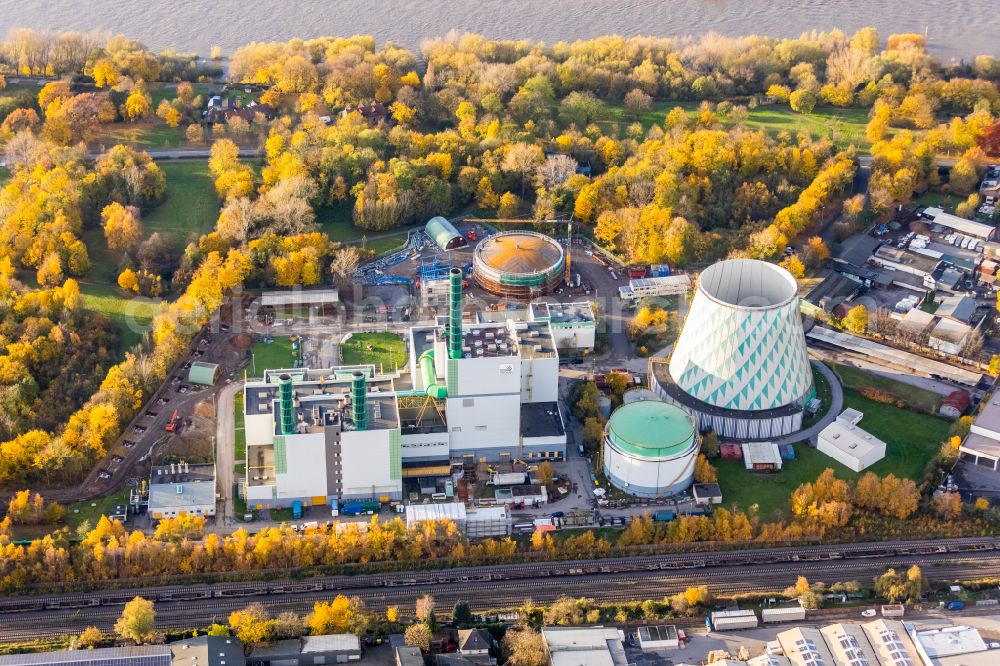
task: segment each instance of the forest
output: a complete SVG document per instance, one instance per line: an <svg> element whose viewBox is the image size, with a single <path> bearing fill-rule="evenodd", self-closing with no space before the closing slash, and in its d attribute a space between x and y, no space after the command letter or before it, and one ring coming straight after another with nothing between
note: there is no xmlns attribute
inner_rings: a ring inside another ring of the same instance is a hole
<svg viewBox="0 0 1000 666"><path fill-rule="evenodd" d="M434 215L469 213L536 220L574 215L584 233L629 262L665 262L686 267L733 255L778 260L790 243L807 250L786 263L798 276L829 256L814 232L818 224L840 214L839 235L851 234L862 215L863 201L847 197L859 153L869 146L873 161L869 215L878 215L932 186L969 196L987 156L1000 151L1000 63L992 55L944 65L930 53L921 35L880 35L868 27L850 35L837 31L787 38L707 36L684 40L616 36L552 45L460 35L429 41L416 53L363 36L248 44L230 55L226 83L217 60L155 52L129 38L14 30L0 44L0 137L10 175L0 191L4 280L2 393L6 416L0 427L4 483L72 484L96 462L233 286L345 284L367 253L332 242L319 221L342 212L355 236L391 231ZM189 235L173 246L143 224L163 206L169 186L163 169L138 145L140 136L173 136L183 146L210 149L208 167L219 202L215 230ZM142 344L119 355L114 331L75 301L73 285L97 281L93 256L112 257L108 290L124 299L142 295L160 303ZM821 118L832 110L855 110L866 119L862 138L848 140L832 120L820 133L795 124L780 130L752 124L753 115L766 107L794 119ZM932 158L943 153L960 156L948 182L942 184ZM209 102L226 84L235 106L223 112ZM57 391L71 398L48 408ZM240 157L244 149L261 151L255 160Z"/></svg>

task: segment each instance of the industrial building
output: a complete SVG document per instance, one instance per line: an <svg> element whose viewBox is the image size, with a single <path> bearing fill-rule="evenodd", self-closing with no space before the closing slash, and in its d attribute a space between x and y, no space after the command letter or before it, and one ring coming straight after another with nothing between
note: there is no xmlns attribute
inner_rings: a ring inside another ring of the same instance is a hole
<svg viewBox="0 0 1000 666"><path fill-rule="evenodd" d="M176 517L182 513L207 517L216 515L216 480L214 464L205 464L191 465L183 463L152 467L150 475L148 506L148 512L154 520Z"/></svg>
<svg viewBox="0 0 1000 666"><path fill-rule="evenodd" d="M918 629L911 623L904 623L908 634L925 666L994 666L1000 662L1000 649L990 647L983 639L977 629L967 626L948 626L940 628Z"/></svg>
<svg viewBox="0 0 1000 666"><path fill-rule="evenodd" d="M558 353L549 321L503 321L469 324L462 321L461 271L453 268L449 274L448 315L439 317L436 323L409 329L409 373L379 374L374 366L344 366L321 370L301 368L265 370L262 378L245 382L244 407L247 453L246 500L251 508L287 507L293 501L322 506L333 500L393 501L402 499L404 479L449 477L453 465L471 461L556 460L565 457L566 431L558 407Z"/></svg>
<svg viewBox="0 0 1000 666"><path fill-rule="evenodd" d="M596 626L592 627L542 627L542 635L551 666L627 666L629 661L626 655L620 632L612 627Z"/></svg>
<svg viewBox="0 0 1000 666"><path fill-rule="evenodd" d="M335 664L359 661L363 655L359 637L354 634L330 634L328 635L306 636L299 638L280 640L253 648L246 662L249 666L310 666L314 664ZM202 666L199 661L193 666Z"/></svg>
<svg viewBox="0 0 1000 666"><path fill-rule="evenodd" d="M656 626L640 626L637 631L638 641L640 647L644 650L669 649L677 648L680 643L677 631L675 625L658 625Z"/></svg>
<svg viewBox="0 0 1000 666"><path fill-rule="evenodd" d="M713 631L721 631L745 629L752 629L758 627L758 619L754 611L747 609L743 610L732 610L712 612L710 618Z"/></svg>
<svg viewBox="0 0 1000 666"><path fill-rule="evenodd" d="M799 307L797 282L786 270L774 264L750 259L733 259L714 264L702 273L687 317L668 363L651 363L650 383L663 399L684 408L696 418L699 430L714 430L720 437L745 440L767 439L792 433L801 428L805 405L814 397L815 392Z"/></svg>
<svg viewBox="0 0 1000 666"><path fill-rule="evenodd" d="M592 351L595 345L596 331L596 317L592 303L588 301L568 303L551 303L539 301L528 304L523 308L499 310L481 310L476 313L477 322L481 324L505 322L509 320L517 322L548 322L557 348L561 351Z"/></svg>
<svg viewBox="0 0 1000 666"><path fill-rule="evenodd" d="M929 220L934 224L956 231L965 235L984 240L993 240L996 229L991 225L981 223L944 212L941 208L929 207L921 211L921 216Z"/></svg>
<svg viewBox="0 0 1000 666"><path fill-rule="evenodd" d="M829 456L855 472L860 472L884 458L886 453L886 443L857 426L863 416L861 412L851 409L847 409L819 433L818 438L817 450Z"/></svg>
<svg viewBox="0 0 1000 666"><path fill-rule="evenodd" d="M603 471L612 485L632 495L651 498L672 495L687 490L691 485L700 442L695 422L690 415L677 406L656 400L652 401L637 401L622 405L612 414L605 427L603 450Z"/></svg>
<svg viewBox="0 0 1000 666"><path fill-rule="evenodd" d="M689 276L685 274L668 276L630 279L629 285L619 287L619 297L625 301L633 301L647 297L682 295L687 294L691 288L691 281Z"/></svg>
<svg viewBox="0 0 1000 666"><path fill-rule="evenodd" d="M994 392L982 400L980 410L976 416L968 434L959 447L959 454L962 459L971 461L978 465L996 470L1000 469L1000 395Z"/></svg>
<svg viewBox="0 0 1000 666"><path fill-rule="evenodd" d="M532 231L512 231L495 234L481 241L475 249L473 257L473 277L476 283L487 292L503 297L527 301L551 292L565 276L565 251L561 244L551 237Z"/></svg>
<svg viewBox="0 0 1000 666"><path fill-rule="evenodd" d="M308 314L310 318L329 313L336 308L339 302L339 291L333 288L314 288L304 289L300 288L291 290L272 290L263 292L260 299L260 307L271 309L277 314L302 315L302 308L308 308Z"/></svg>

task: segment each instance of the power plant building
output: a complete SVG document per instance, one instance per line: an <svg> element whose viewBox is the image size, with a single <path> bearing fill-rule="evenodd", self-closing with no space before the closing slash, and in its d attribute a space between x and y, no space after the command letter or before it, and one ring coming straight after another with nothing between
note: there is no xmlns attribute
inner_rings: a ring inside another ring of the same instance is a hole
<svg viewBox="0 0 1000 666"><path fill-rule="evenodd" d="M686 490L691 486L700 443L695 423L692 417L679 407L657 400L641 400L625 404L613 413L605 428L603 460L604 472L612 485L632 495L651 498L673 495Z"/></svg>
<svg viewBox="0 0 1000 666"><path fill-rule="evenodd" d="M344 366L323 370L297 368L265 371L263 379L248 381L243 392L247 451L246 499L249 506L260 508L285 507L295 500L314 505L328 504L332 500L394 501L402 499L404 479L447 476L453 463L471 460L478 462L561 459L565 456L566 432L558 407L558 354L549 321L513 321L467 324L462 321L461 271L453 269L450 274L449 313L430 326L413 327L409 333L409 374L379 375L374 366Z"/></svg>
<svg viewBox="0 0 1000 666"><path fill-rule="evenodd" d="M650 384L664 399L682 407L696 417L700 430L712 429L721 437L747 440L766 439L788 434L800 430L805 405L815 393L803 330L795 279L784 269L774 264L750 259L735 259L716 263L702 273L686 320L668 363L653 363Z"/></svg>

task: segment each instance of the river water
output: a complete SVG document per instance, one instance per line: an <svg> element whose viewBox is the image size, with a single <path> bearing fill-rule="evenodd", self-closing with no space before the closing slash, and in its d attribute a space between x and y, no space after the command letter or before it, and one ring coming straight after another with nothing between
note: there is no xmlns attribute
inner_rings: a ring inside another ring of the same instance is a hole
<svg viewBox="0 0 1000 666"><path fill-rule="evenodd" d="M85 0L0 0L0 34L15 26L39 29L118 32L143 41L152 48L207 54L212 45L220 45L226 53L247 42L331 35L373 34L380 43L389 40L415 50L423 39L445 35L450 29L479 33L492 38L525 38L549 43L608 34L671 36L699 35L711 31L734 36L754 33L791 38L806 30L839 28L847 32L873 24L883 37L893 32L927 32L932 49L942 60L967 59L981 53L1000 55L1000 16L997 0L487 0Z"/></svg>

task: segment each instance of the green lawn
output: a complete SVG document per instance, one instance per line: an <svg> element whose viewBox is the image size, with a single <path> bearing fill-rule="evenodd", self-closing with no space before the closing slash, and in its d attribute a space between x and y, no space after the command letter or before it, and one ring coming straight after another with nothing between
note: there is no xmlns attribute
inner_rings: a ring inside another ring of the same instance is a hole
<svg viewBox="0 0 1000 666"><path fill-rule="evenodd" d="M150 95L154 112L162 100L171 100L177 97L177 84L152 83L148 85L147 91ZM206 83L191 83L196 95L202 95L206 106L208 101L207 93L213 88L212 84Z"/></svg>
<svg viewBox="0 0 1000 666"><path fill-rule="evenodd" d="M386 372L391 372L407 363L407 355L403 339L398 335L391 333L355 333L341 348L343 362L348 365L372 364Z"/></svg>
<svg viewBox="0 0 1000 666"><path fill-rule="evenodd" d="M884 476L890 473L919 481L926 464L935 453L948 434L949 422L939 418L869 401L850 389L845 389L845 405L860 410L865 414L859 426L887 443L886 458L865 470ZM787 518L790 493L803 483L815 480L826 467L832 468L838 478L855 480L861 476L804 443L795 444L796 459L784 462L782 471L775 474L754 474L745 470L743 460L718 460L716 465L726 507L736 504L744 510L757 503L761 518L772 519L779 514Z"/></svg>
<svg viewBox="0 0 1000 666"><path fill-rule="evenodd" d="M215 191L214 182L208 170L208 160L165 160L157 163L166 176L167 188L166 201L144 215L143 220L147 233L158 232L171 238L177 248L181 248L191 239L214 230L220 209L221 203Z"/></svg>
<svg viewBox="0 0 1000 666"><path fill-rule="evenodd" d="M136 345L141 339L144 333L148 331L154 316L160 308L160 302L140 297L127 297L118 289L109 285L82 281L80 285L83 305L86 309L105 314L118 326L121 336L119 348L119 357L124 359L124 353Z"/></svg>
<svg viewBox="0 0 1000 666"><path fill-rule="evenodd" d="M936 412L942 398L937 393L886 377L866 372L851 366L834 363L830 365L838 375L845 386L858 390L868 387L886 391L905 402L909 405L923 412L932 414Z"/></svg>
<svg viewBox="0 0 1000 666"><path fill-rule="evenodd" d="M386 232L368 234L353 224L351 206L347 204L339 204L334 206L321 208L317 212L316 220L320 227L320 231L326 233L331 241L341 242L363 240L359 246L372 250L377 254L382 254L399 248L405 243L409 230L423 226L423 224L416 224L400 229L388 237L368 240L366 237L370 235L381 235Z"/></svg>
<svg viewBox="0 0 1000 666"><path fill-rule="evenodd" d="M103 498L71 504L66 507L65 521L73 530L86 520L93 528L102 516L113 510L114 506L127 503L129 495L128 488L117 493Z"/></svg>
<svg viewBox="0 0 1000 666"><path fill-rule="evenodd" d="M293 353L291 340L289 336L273 337L273 342L268 344L260 341L254 343L252 350L251 375L256 376L262 376L265 370L272 369L294 368L296 357Z"/></svg>
<svg viewBox="0 0 1000 666"><path fill-rule="evenodd" d="M853 145L866 149L871 146L865 135L865 127L868 121L868 113L866 109L817 106L811 114L803 114L793 111L786 105L760 105L748 111L747 126L754 129L762 129L773 135L785 131L795 133L805 130L815 137L833 137L837 144L842 146ZM652 107L639 115L626 111L622 105L607 105L605 118L598 121L598 125L618 124L622 131L630 124L639 120L647 130L654 124L662 125L667 113L675 107L682 107L692 118L696 116L701 102L658 101L653 103ZM731 121L723 119L723 125L732 125Z"/></svg>
<svg viewBox="0 0 1000 666"><path fill-rule="evenodd" d="M153 119L133 123L129 122L115 123L102 126L99 134L90 142L93 147L107 149L118 144L124 144L143 149L166 148L178 148L184 146L189 146L185 134L185 127L181 126L174 128L170 127L158 119Z"/></svg>
<svg viewBox="0 0 1000 666"><path fill-rule="evenodd" d="M808 415L804 418L803 427L809 427L823 417L828 411L832 402L832 390L829 382L825 376L813 367L812 370L814 383L816 390L816 396L821 402L820 408L815 415Z"/></svg>
<svg viewBox="0 0 1000 666"><path fill-rule="evenodd" d="M916 201L917 206L922 207L939 207L947 211L954 211L956 205L964 200L965 198L933 191L927 191L919 196Z"/></svg>
<svg viewBox="0 0 1000 666"><path fill-rule="evenodd" d="M234 461L246 460L246 437L245 433L244 398L243 392L239 392L235 397L234 404L235 453Z"/></svg>
<svg viewBox="0 0 1000 666"><path fill-rule="evenodd" d="M6 183L9 179L11 174L9 168L0 165L0 186Z"/></svg>

